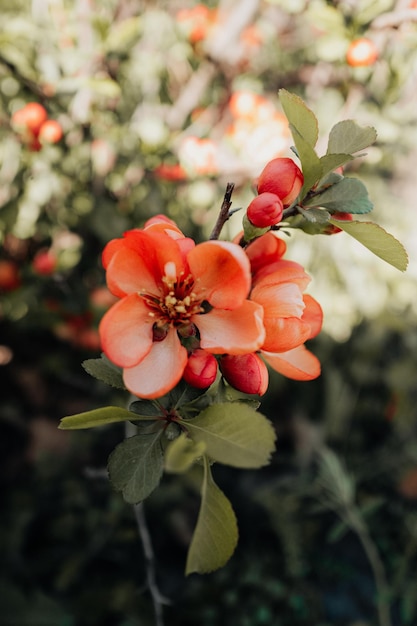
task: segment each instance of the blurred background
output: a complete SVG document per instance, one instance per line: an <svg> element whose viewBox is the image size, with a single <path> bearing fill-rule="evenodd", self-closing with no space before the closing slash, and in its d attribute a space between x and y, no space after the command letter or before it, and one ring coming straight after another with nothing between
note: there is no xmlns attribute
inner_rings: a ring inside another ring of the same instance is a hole
<svg viewBox="0 0 417 626"><path fill-rule="evenodd" d="M320 121L319 154L324 153L329 129L339 121L347 118L377 128L378 142L345 170L365 182L375 206L370 218L398 238L410 253L409 269L402 275L345 234L312 236L296 230L288 239L288 257L304 265L312 277L310 291L322 305L325 318L323 333L309 345L322 361L323 373L318 380L299 384L274 375L260 409L275 423L279 447L270 467L254 472L215 467L216 479L236 510L240 531L239 547L228 565L212 575L183 577L185 560L199 505L199 497L188 477L165 477L159 489L146 501L145 512L154 545L158 588L169 601L163 611L169 626L263 626L412 626L417 624L417 297L417 228L415 218L417 142L417 2L410 0L223 0L217 2L114 0L0 0L0 403L2 514L0 520L0 613L6 626L151 626L156 623L146 583L145 562L132 511L110 487L103 472L109 453L125 434L119 425L72 433L56 430L61 417L109 404L125 406L124 395L88 377L80 363L101 354L96 324L113 300L105 286L100 254L106 242L160 212L174 219L188 236L204 241L215 222L227 182L234 182L233 208L246 207L253 196L253 181L270 158L290 155L291 137L276 94L281 87L302 97ZM239 211L228 223L223 236L228 239L242 228Z"/></svg>

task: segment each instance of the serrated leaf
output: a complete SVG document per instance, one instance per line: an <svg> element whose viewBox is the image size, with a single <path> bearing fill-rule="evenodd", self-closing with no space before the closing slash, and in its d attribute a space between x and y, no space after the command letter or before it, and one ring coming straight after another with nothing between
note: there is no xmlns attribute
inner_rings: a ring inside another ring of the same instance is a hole
<svg viewBox="0 0 417 626"><path fill-rule="evenodd" d="M310 189L321 179L323 174L321 161L320 160L313 148L301 135L296 128L290 125L297 151L300 160L304 178L303 186L299 198L302 200Z"/></svg>
<svg viewBox="0 0 417 626"><path fill-rule="evenodd" d="M401 271L406 271L408 264L408 256L404 247L394 236L390 234L377 224L370 222L348 221L337 220L331 217L330 222L343 230L361 243L377 256L397 269Z"/></svg>
<svg viewBox="0 0 417 626"><path fill-rule="evenodd" d="M355 158L349 154L331 154L327 154L319 158L322 165L322 179L332 172L337 168L343 166Z"/></svg>
<svg viewBox="0 0 417 626"><path fill-rule="evenodd" d="M352 120L343 120L335 125L330 131L327 152L327 154L342 153L351 155L373 144L377 138L376 130L372 127L362 127Z"/></svg>
<svg viewBox="0 0 417 626"><path fill-rule="evenodd" d="M126 502L133 504L143 501L159 485L163 472L163 453L160 441L162 429L156 433L136 435L125 440L116 447L109 457L108 468L111 483L116 491L121 491Z"/></svg>
<svg viewBox="0 0 417 626"><path fill-rule="evenodd" d="M110 362L103 353L100 358L94 359L90 359L83 361L82 366L89 375L113 387L120 389L126 389L122 376L122 371Z"/></svg>
<svg viewBox="0 0 417 626"><path fill-rule="evenodd" d="M132 402L129 406L129 409L138 416L143 417L160 417L163 415L162 410L156 403L150 400L140 400Z"/></svg>
<svg viewBox="0 0 417 626"><path fill-rule="evenodd" d="M364 214L369 212L373 209L373 205L369 198L368 192L364 184L357 179L351 178L342 178L341 180L322 192L306 199L302 204L306 207L324 207L334 212L343 212L355 214Z"/></svg>
<svg viewBox="0 0 417 626"><path fill-rule="evenodd" d="M205 458L204 471L204 478L202 488L202 500L197 523L187 557L186 570L186 575L193 573L207 573L220 568L230 559L236 547L238 540L238 530L236 517L230 502L213 480L208 460Z"/></svg>
<svg viewBox="0 0 417 626"><path fill-rule="evenodd" d="M200 389L190 386L182 379L171 391L162 398L159 398L158 402L166 408L173 409L179 408L196 400L205 394L207 390L205 389Z"/></svg>
<svg viewBox="0 0 417 626"><path fill-rule="evenodd" d="M238 402L226 402L212 405L201 412L198 417L181 422L195 442L204 442L208 456L214 460L230 466L245 468L258 468L268 464L275 447L276 434L270 421L264 416L246 404Z"/></svg>
<svg viewBox="0 0 417 626"><path fill-rule="evenodd" d="M189 438L185 433L181 433L180 436L175 439L170 443L165 452L165 471L173 473L183 473L189 470L196 460L203 456L206 447L204 442L196 442Z"/></svg>
<svg viewBox="0 0 417 626"><path fill-rule="evenodd" d="M307 210L300 208L298 209L300 213L307 221L322 227L321 226L327 225L330 219L330 214L326 211L322 209L311 208Z"/></svg>
<svg viewBox="0 0 417 626"><path fill-rule="evenodd" d="M312 147L314 147L318 138L318 122L313 112L311 111L300 97L291 93L284 89L280 89L278 93L283 110L291 126L295 128L304 140Z"/></svg>
<svg viewBox="0 0 417 626"><path fill-rule="evenodd" d="M136 419L141 419L136 414L126 409L115 406L110 406L102 408L96 409L78 414L73 415L62 418L58 427L60 429L66 430L85 429L118 422L129 421Z"/></svg>

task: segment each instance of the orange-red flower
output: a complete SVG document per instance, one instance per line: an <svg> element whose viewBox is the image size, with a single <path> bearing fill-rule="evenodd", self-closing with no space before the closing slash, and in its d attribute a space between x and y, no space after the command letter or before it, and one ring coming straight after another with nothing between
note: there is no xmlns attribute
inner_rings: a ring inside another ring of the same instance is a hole
<svg viewBox="0 0 417 626"><path fill-rule="evenodd" d="M233 242L209 241L197 245L190 239L185 237L172 220L159 216L148 221L143 230L129 230L122 238L109 241L103 252L103 264L105 268L108 287L120 300L109 309L102 319L99 329L104 352L111 361L122 368L125 385L133 394L145 398L156 398L166 393L178 383L182 376L188 360L187 342L192 338L191 352L197 345L209 353L238 355L257 351L265 340L262 305L247 299L251 282L251 273L249 259L243 250Z"/></svg>
<svg viewBox="0 0 417 626"><path fill-rule="evenodd" d="M300 380L310 380L320 375L320 361L303 345L306 341L316 336L321 330L323 313L320 306L316 300L309 295L303 293L311 279L299 264L282 258L286 249L285 243L276 237L272 232L268 232L247 247L247 253L251 263L253 275L253 287L250 296L251 300L261 305L264 313L265 340L260 351L264 359L273 369L290 378Z"/></svg>

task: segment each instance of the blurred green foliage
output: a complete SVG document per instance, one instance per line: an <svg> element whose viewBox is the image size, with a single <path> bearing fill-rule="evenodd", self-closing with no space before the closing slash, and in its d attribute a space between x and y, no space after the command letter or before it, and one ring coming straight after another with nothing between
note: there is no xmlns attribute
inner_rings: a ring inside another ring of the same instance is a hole
<svg viewBox="0 0 417 626"><path fill-rule="evenodd" d="M155 622L145 583L145 563L132 512L100 476L108 455L124 435L119 426L68 434L56 429L60 417L109 404L124 406L125 398L88 377L79 363L99 353L96 325L109 303L99 256L105 242L160 212L173 218L186 233L200 241L211 231L228 180L236 183L233 207L245 206L253 196L252 183L266 162L277 154L290 155L290 138L280 116L277 92L282 87L301 96L318 117L324 147L327 133L338 120L349 119L377 128L378 142L352 168L366 185L376 208L372 218L400 239L410 251L410 269L404 277L348 241L347 235L309 237L301 232L289 240L290 257L306 266L313 277L312 291L325 310L326 330L313 347L323 363L323 377L311 383L294 383L275 376L262 408L277 428L280 443L272 465L256 474L215 467L216 479L231 500L240 523L240 542L235 556L223 570L205 577L183 577L184 560L199 506L194 484L177 477L165 480L146 508L156 554L158 585L171 602L164 610L168 624L318 626L377 624L375 577L357 533L339 519L341 484L354 485L349 505L365 524L385 568L394 626L416 624L416 549L417 454L415 426L417 330L415 318L416 273L414 208L417 125L417 35L415 3L406 1L242 0L205 3L137 0L0 2L0 353L2 384L1 432L4 498L0 537L2 556L0 610L4 624L144 626ZM28 102L40 102L63 129L63 139L33 151L12 123L13 115ZM345 60L350 42L363 35L374 41L380 55L372 66L352 67ZM337 453L338 488L323 493L318 480L322 446ZM248 109L236 107L237 93L256 95ZM239 212L229 223L226 237L240 230Z"/></svg>

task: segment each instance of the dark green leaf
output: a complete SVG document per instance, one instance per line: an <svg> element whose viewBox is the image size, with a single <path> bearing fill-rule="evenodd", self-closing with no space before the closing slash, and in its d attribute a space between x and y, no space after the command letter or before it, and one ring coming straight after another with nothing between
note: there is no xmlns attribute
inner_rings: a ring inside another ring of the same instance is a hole
<svg viewBox="0 0 417 626"><path fill-rule="evenodd" d="M322 181L320 181L320 186L322 183L324 178L335 169L344 165L355 158L348 154L327 154L319 158L322 165Z"/></svg>
<svg viewBox="0 0 417 626"><path fill-rule="evenodd" d="M225 565L232 555L236 547L238 539L238 530L236 518L230 502L215 483L212 476L208 460L205 458L204 471L204 478L202 488L202 500L197 523L187 557L186 570L187 575L194 572L202 574L213 571Z"/></svg>
<svg viewBox="0 0 417 626"><path fill-rule="evenodd" d="M113 387L120 389L126 389L122 377L122 371L109 361L103 353L100 358L86 360L81 364L88 374L97 379Z"/></svg>
<svg viewBox="0 0 417 626"><path fill-rule="evenodd" d="M163 453L160 440L162 429L155 434L136 435L125 440L117 446L110 456L108 464L109 477L115 490L122 491L124 499L129 503L134 504L142 501L159 485L163 472Z"/></svg>
<svg viewBox="0 0 417 626"><path fill-rule="evenodd" d="M408 256L404 247L395 237L388 233L380 226L371 222L346 221L338 220L331 218L330 222L343 230L356 239L377 256L401 271L406 271L408 263Z"/></svg>
<svg viewBox="0 0 417 626"><path fill-rule="evenodd" d="M207 389L198 389L189 385L182 379L166 396L158 400L166 409L175 409L180 407L183 405L188 404L198 399L206 393Z"/></svg>
<svg viewBox="0 0 417 626"><path fill-rule="evenodd" d="M327 155L341 153L351 155L373 144L377 138L377 134L374 128L370 127L360 127L354 120L345 120L336 124L330 131L327 151Z"/></svg>
<svg viewBox="0 0 417 626"><path fill-rule="evenodd" d="M333 185L324 191L307 199L303 204L305 207L325 207L332 212L343 212L355 214L364 214L372 211L373 205L369 198L367 189L363 183L357 179L351 178L342 178L339 182Z"/></svg>
<svg viewBox="0 0 417 626"><path fill-rule="evenodd" d="M306 210L299 208L300 213L307 221L320 226L326 225L329 221L331 216L328 212L322 209L311 208Z"/></svg>
<svg viewBox="0 0 417 626"><path fill-rule="evenodd" d="M245 468L258 468L269 463L270 457L275 448L276 435L272 425L268 419L246 404L239 402L224 402L226 403L215 404L202 411L198 417L182 422L183 426L188 430L192 439L197 442L204 442L208 456L214 460L231 466Z"/></svg>
<svg viewBox="0 0 417 626"><path fill-rule="evenodd" d="M161 417L163 414L161 407L153 401L149 400L139 400L131 403L129 409L137 415L143 417Z"/></svg>

